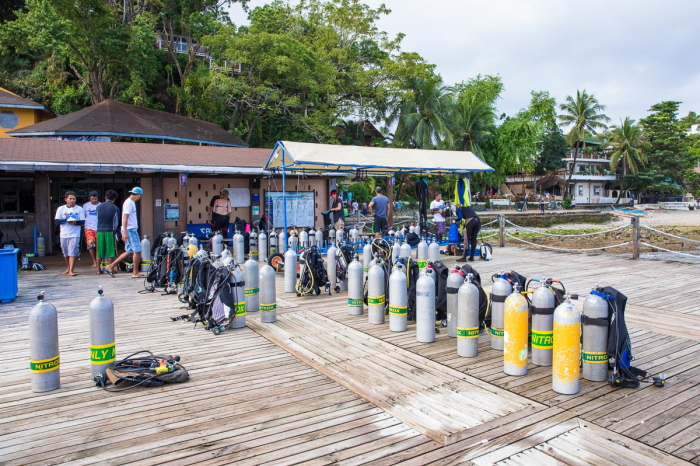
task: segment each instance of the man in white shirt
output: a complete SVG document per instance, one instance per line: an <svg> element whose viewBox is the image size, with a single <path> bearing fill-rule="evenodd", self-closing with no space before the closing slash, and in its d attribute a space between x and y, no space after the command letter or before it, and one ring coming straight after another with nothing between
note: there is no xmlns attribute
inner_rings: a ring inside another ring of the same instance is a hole
<svg viewBox="0 0 700 466"><path fill-rule="evenodd" d="M85 219L84 229L88 251L92 259L94 268L99 267L96 251L97 239L97 206L100 204L99 199L99 193L96 191L90 191L89 196L90 202L84 204L83 208Z"/></svg>
<svg viewBox="0 0 700 466"><path fill-rule="evenodd" d="M65 205L59 207L56 212L55 219L55 224L60 226L60 242L67 268L62 274L72 276L77 276L74 270L76 256L78 255L80 242L81 231L81 227L85 222L85 215L82 207L76 205L77 195L72 191L67 191L65 195Z"/></svg>
<svg viewBox="0 0 700 466"><path fill-rule="evenodd" d="M108 270L110 274L114 274L114 268L117 264L126 259L129 255L133 254L133 263L132 278L144 278L145 276L139 273L141 257L141 250L140 237L138 233L138 224L136 206L135 202L139 201L144 192L141 187L136 187L129 191L130 196L124 201L122 209L122 239L125 243L125 252L109 265Z"/></svg>
<svg viewBox="0 0 700 466"><path fill-rule="evenodd" d="M441 241L446 230L445 223L445 217L443 216L444 204L441 193L437 193L434 200L430 203L430 210L433 214L433 219L437 227L437 235L438 241Z"/></svg>

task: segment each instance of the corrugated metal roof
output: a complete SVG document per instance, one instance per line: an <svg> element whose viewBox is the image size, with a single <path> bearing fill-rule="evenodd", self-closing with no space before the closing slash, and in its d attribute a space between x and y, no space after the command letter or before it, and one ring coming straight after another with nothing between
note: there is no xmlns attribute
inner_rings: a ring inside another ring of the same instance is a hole
<svg viewBox="0 0 700 466"><path fill-rule="evenodd" d="M219 145L245 147L245 143L235 135L228 132L216 124L148 108L130 105L110 100L106 100L98 104L58 118L8 132L8 135L16 137L65 136L101 136L161 139Z"/></svg>

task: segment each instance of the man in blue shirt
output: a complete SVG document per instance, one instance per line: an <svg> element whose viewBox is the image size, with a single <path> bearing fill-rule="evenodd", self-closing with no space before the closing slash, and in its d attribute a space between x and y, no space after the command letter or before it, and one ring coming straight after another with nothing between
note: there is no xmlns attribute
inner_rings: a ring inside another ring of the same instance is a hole
<svg viewBox="0 0 700 466"><path fill-rule="evenodd" d="M379 238L382 232L388 231L387 208L389 205L389 201L387 197L382 194L382 187L376 187L375 190L376 196L371 201L369 205L370 212L371 214L374 206L374 229L375 237Z"/></svg>

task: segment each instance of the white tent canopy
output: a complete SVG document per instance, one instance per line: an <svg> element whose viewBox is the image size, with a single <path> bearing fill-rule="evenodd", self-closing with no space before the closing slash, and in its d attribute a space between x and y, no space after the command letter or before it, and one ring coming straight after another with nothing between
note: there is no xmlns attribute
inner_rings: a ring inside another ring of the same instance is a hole
<svg viewBox="0 0 700 466"><path fill-rule="evenodd" d="M491 167L471 152L390 148L320 144L280 141L275 146L264 168L326 172L344 172L358 170L365 170L367 174L384 175L395 173L463 173L483 171L494 171Z"/></svg>

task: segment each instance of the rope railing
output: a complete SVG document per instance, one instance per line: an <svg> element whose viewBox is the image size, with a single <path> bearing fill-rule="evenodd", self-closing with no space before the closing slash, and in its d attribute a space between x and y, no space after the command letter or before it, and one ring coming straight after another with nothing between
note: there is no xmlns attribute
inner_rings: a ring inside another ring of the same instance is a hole
<svg viewBox="0 0 700 466"><path fill-rule="evenodd" d="M494 219L496 220L493 220L487 223L480 225L483 227L493 224L498 222L498 219Z"/></svg>
<svg viewBox="0 0 700 466"><path fill-rule="evenodd" d="M640 242L640 244L651 248L666 252L694 258L699 259L700 259L700 255L695 254L685 253L679 251L675 251L667 249L657 246L649 244L644 242Z"/></svg>
<svg viewBox="0 0 700 466"><path fill-rule="evenodd" d="M625 246L632 243L629 241L614 245L609 246L605 246L594 248L558 248L539 244L530 242L523 239L510 234L506 232L506 236L516 240L533 246L538 247L559 251L591 251L608 249L620 247Z"/></svg>
<svg viewBox="0 0 700 466"><path fill-rule="evenodd" d="M671 234L645 225L640 225L640 227L664 235L677 239L684 241L696 243L700 243L700 240L696 240L682 237Z"/></svg>
<svg viewBox="0 0 700 466"><path fill-rule="evenodd" d="M558 237L558 238L565 237L582 237L598 235L622 230L633 227L630 225L625 225L613 229L588 233L576 234L556 234L544 232L539 231L520 226L506 219L505 222L513 226L517 229L526 231L538 234L545 236Z"/></svg>
<svg viewBox="0 0 700 466"><path fill-rule="evenodd" d="M499 232L494 232L496 233L485 235L479 235L479 238L482 239L494 237L499 235Z"/></svg>

